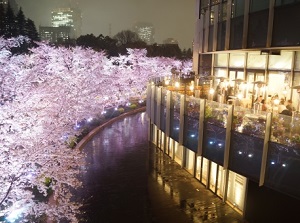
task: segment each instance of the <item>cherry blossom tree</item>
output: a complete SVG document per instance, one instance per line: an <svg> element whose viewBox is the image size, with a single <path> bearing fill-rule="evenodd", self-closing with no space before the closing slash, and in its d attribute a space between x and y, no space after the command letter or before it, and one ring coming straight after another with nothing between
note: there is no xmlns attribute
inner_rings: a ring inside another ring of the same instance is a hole
<svg viewBox="0 0 300 223"><path fill-rule="evenodd" d="M72 190L81 186L78 176L83 173L85 164L85 152L70 148L70 142L82 131L79 125L80 121L99 115L105 107L125 104L132 97L144 98L146 93L146 84L152 77L170 75L170 70L175 67L181 70L183 62L167 58L147 58L145 49L128 49L128 54L109 58L104 53L80 47L67 48L63 47L53 47L46 43L37 43L38 47L31 49L30 54L18 55L12 55L10 49L27 40L21 37L7 40L0 38L0 171L0 217L5 216L9 221L18 218L25 222L30 218L46 217L51 220L59 222L63 218L73 222L77 222L76 216L79 212L80 204L72 201ZM185 69L189 69L190 64L187 63Z"/></svg>

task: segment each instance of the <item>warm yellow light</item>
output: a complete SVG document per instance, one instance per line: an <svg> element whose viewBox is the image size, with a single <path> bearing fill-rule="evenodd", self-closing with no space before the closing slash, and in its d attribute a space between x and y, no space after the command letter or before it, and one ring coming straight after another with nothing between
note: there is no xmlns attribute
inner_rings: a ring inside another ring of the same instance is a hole
<svg viewBox="0 0 300 223"><path fill-rule="evenodd" d="M212 87L209 91L210 94L213 95L215 91Z"/></svg>
<svg viewBox="0 0 300 223"><path fill-rule="evenodd" d="M243 95L242 94L238 94L237 98L238 97L240 99L244 98L243 97Z"/></svg>
<svg viewBox="0 0 300 223"><path fill-rule="evenodd" d="M177 80L175 83L175 87L180 87L180 84Z"/></svg>
<svg viewBox="0 0 300 223"><path fill-rule="evenodd" d="M166 85L169 85L170 84L170 80L168 79L166 79L165 82Z"/></svg>
<svg viewBox="0 0 300 223"><path fill-rule="evenodd" d="M275 99L274 102L275 105L278 105L280 101L279 99Z"/></svg>

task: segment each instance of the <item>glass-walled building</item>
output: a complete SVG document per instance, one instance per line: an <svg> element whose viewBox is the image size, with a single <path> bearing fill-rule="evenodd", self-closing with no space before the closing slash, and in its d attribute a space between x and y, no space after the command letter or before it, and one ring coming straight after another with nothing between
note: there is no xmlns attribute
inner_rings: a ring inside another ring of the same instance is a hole
<svg viewBox="0 0 300 223"><path fill-rule="evenodd" d="M184 91L166 86L149 85L149 104L148 113L150 120L150 140L183 167L210 190L243 215L247 222L286 222L287 216L297 218L297 213L300 207L300 191L298 186L300 182L300 48L300 30L297 25L300 21L300 0L196 0L197 17L193 51L193 68L196 74L194 82L201 89L201 93L194 91L191 97Z"/></svg>

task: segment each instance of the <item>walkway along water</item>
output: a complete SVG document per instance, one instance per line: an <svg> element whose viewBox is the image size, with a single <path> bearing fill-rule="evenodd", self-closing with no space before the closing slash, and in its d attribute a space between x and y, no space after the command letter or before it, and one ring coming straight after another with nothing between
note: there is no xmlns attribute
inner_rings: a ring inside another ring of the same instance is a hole
<svg viewBox="0 0 300 223"><path fill-rule="evenodd" d="M137 113L122 117L105 124L87 137L88 141L82 141L79 145L87 154L87 161L86 172L82 177L84 187L76 194L78 201L83 201L84 205L82 209L81 222L98 223L117 223L121 222L140 223L190 223L205 222L236 223L243 222L242 217L227 205L223 204L221 199L208 190L197 180L154 146L148 143L148 124L145 112L141 111Z"/></svg>

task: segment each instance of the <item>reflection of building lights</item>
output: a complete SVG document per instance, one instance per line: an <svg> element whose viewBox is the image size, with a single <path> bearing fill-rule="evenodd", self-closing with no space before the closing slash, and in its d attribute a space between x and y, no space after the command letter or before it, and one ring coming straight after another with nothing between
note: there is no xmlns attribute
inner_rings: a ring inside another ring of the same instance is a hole
<svg viewBox="0 0 300 223"><path fill-rule="evenodd" d="M276 163L273 161L270 163L273 165Z"/></svg>
<svg viewBox="0 0 300 223"><path fill-rule="evenodd" d="M211 145L215 143L212 141L209 142L210 146Z"/></svg>
<svg viewBox="0 0 300 223"><path fill-rule="evenodd" d="M195 137L195 134L192 134L191 137Z"/></svg>
<svg viewBox="0 0 300 223"><path fill-rule="evenodd" d="M242 154L241 150L240 152L239 150L238 154Z"/></svg>
<svg viewBox="0 0 300 223"><path fill-rule="evenodd" d="M249 159L250 158L253 157L253 154L248 154Z"/></svg>
<svg viewBox="0 0 300 223"><path fill-rule="evenodd" d="M222 147L222 144L220 143L217 145L220 147Z"/></svg>
<svg viewBox="0 0 300 223"><path fill-rule="evenodd" d="M282 167L286 167L286 164L284 163L283 162Z"/></svg>

